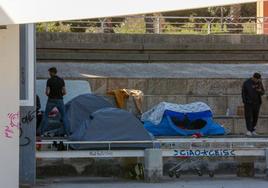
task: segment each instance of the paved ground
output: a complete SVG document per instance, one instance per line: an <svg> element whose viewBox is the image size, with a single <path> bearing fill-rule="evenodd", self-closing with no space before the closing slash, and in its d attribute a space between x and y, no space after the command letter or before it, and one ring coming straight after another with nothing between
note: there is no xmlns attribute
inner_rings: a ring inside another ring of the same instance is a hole
<svg viewBox="0 0 268 188"><path fill-rule="evenodd" d="M268 181L262 177L254 178L239 178L232 176L226 176L216 177L212 179L208 177L198 177L194 176L192 177L183 177L180 179L165 179L162 183L154 184L147 184L142 182L121 180L117 179L103 178L92 178L88 179L82 178L77 178L50 180L45 180L39 181L39 185L34 188L96 188L268 188Z"/></svg>

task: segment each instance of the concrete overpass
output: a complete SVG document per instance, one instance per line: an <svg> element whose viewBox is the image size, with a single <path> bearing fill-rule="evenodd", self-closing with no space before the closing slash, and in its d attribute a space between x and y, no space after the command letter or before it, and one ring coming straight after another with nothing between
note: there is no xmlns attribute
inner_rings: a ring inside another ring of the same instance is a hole
<svg viewBox="0 0 268 188"><path fill-rule="evenodd" d="M34 174L35 164L34 141L35 127L27 127L33 141L27 150L22 149L19 151L19 132L20 128L19 109L20 105L28 106L27 110L34 110L34 62L35 58L34 35L34 29L33 25L29 25L28 29L22 38L26 37L27 40L20 42L20 28L18 24L32 23L50 21L67 20L89 18L96 18L139 14L177 10L181 10L206 7L227 5L240 3L257 2L252 0L220 0L208 1L210 0L198 1L190 0L186 1L168 0L164 1L156 0L153 4L151 0L134 1L130 0L110 0L109 2L102 0L97 1L69 0L60 0L56 1L50 0L43 1L29 0L22 1L18 0L1 0L0 5L0 25L5 27L0 27L0 69L1 81L0 79L1 89L0 97L1 101L0 116L1 133L0 131L0 149L2 152L0 159L0 181L7 188L11 188L18 187L19 181L19 152L25 153L22 157L24 161L33 161L23 169L25 174L31 174L29 178L22 177L23 180L33 183L35 178ZM28 73L24 81L26 88L26 96L20 103L19 90L19 80L24 80L19 78L20 64L23 61L27 63L24 70Z"/></svg>

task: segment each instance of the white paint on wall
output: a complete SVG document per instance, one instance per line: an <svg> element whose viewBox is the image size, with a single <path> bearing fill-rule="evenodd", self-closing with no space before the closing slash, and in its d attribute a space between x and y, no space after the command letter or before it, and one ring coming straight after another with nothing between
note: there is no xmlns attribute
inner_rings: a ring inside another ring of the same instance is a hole
<svg viewBox="0 0 268 188"><path fill-rule="evenodd" d="M27 81L26 88L27 94L26 99L22 100L20 100L20 105L23 106L34 106L34 101L35 99L34 92L35 76L34 78L35 72L34 66L35 62L35 28L34 24L27 24L26 27L27 33L26 42L27 50L26 48L27 57L26 74L26 83Z"/></svg>
<svg viewBox="0 0 268 188"><path fill-rule="evenodd" d="M1 150L0 159L0 187L7 188L17 188L19 181L19 126L17 114L19 111L19 29L18 25L11 25L4 29L0 29L0 86L1 90L0 95L0 152ZM12 122L8 115L10 112L13 118Z"/></svg>
<svg viewBox="0 0 268 188"><path fill-rule="evenodd" d="M94 18L118 16L132 15L156 12L164 12L168 11L192 9L216 6L254 2L257 2L257 0L190 0L96 0L33 0L0 0L0 25L13 24L30 23L54 21Z"/></svg>
<svg viewBox="0 0 268 188"><path fill-rule="evenodd" d="M92 93L91 88L88 81L80 80L65 80L65 82L67 94L68 95L64 96L64 102L65 104L72 100L74 98L78 96L83 94L87 94ZM46 106L47 100L47 96L45 95L45 91L47 80L37 80L36 83L36 94L39 96L41 105L41 110L44 111ZM59 72L62 70L58 70ZM48 75L48 72L47 73Z"/></svg>

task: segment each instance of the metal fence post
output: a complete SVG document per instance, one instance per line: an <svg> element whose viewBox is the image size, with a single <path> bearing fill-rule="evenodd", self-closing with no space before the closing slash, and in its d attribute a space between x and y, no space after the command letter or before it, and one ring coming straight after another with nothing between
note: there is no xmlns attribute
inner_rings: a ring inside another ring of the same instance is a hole
<svg viewBox="0 0 268 188"><path fill-rule="evenodd" d="M48 23L45 23L45 31L48 32Z"/></svg>
<svg viewBox="0 0 268 188"><path fill-rule="evenodd" d="M105 19L99 19L101 24L101 33L104 33L104 29L105 25L104 27Z"/></svg>
<svg viewBox="0 0 268 188"><path fill-rule="evenodd" d="M157 34L160 34L161 31L159 30L161 30L160 25L160 18L161 17L157 16Z"/></svg>
<svg viewBox="0 0 268 188"><path fill-rule="evenodd" d="M211 22L208 22L208 29L207 34L211 34Z"/></svg>

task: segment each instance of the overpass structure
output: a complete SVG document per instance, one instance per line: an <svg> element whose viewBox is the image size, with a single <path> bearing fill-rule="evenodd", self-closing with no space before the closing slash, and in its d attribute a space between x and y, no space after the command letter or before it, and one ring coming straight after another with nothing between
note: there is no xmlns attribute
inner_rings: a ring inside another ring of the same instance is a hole
<svg viewBox="0 0 268 188"><path fill-rule="evenodd" d="M0 0L0 74L2 79L0 80L1 88L0 99L2 107L0 110L0 123L1 127L0 138L0 150L3 151L0 158L0 181L7 188L19 187L19 158L21 158L21 162L25 163L25 161L31 162L21 168L21 180L33 184L35 181L35 153L34 151L35 145L33 140L27 149L19 148L19 141L21 124L19 116L21 103L27 110L34 110L34 82L35 68L34 70L35 57L34 28L32 23L51 21L56 21L95 18L121 16L178 10L182 10L207 7L218 6L252 2L257 2L257 0L216 0L212 1L208 0L199 1L195 0L182 1L174 0L155 0L153 4L151 0L140 0L136 1L130 0L111 0L107 1L103 0L93 1L75 0L60 0L56 1L52 0L39 1L33 0ZM34 140L35 136L35 126L26 126L21 129L25 134L27 133L26 137L30 137ZM25 92L26 98L20 102L19 89L20 85L20 81L25 84L26 90ZM158 154L152 156L148 150L148 163L154 160L154 156L162 157L162 150L152 150ZM28 30L23 34L19 33L21 29L19 24L30 24ZM27 72L27 77L20 77L20 63L25 62L25 67L22 68L22 72ZM265 14L266 6L266 1L261 1L260 12ZM21 41L22 37L25 41ZM21 152L21 157L18 156Z"/></svg>

